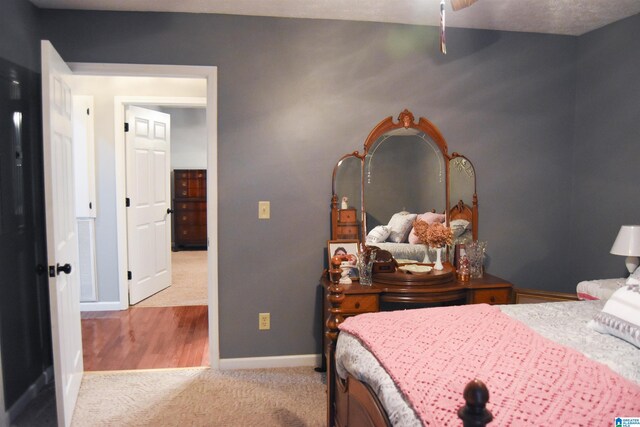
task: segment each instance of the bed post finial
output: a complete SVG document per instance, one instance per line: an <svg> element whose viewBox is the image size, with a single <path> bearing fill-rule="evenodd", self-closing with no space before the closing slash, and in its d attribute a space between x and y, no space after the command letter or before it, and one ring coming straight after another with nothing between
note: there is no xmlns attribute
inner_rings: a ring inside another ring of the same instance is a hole
<svg viewBox="0 0 640 427"><path fill-rule="evenodd" d="M463 427L482 427L489 423L493 420L493 415L485 407L489 399L489 392L485 384L478 379L474 379L466 385L463 394L466 404L458 409L458 416L463 422Z"/></svg>

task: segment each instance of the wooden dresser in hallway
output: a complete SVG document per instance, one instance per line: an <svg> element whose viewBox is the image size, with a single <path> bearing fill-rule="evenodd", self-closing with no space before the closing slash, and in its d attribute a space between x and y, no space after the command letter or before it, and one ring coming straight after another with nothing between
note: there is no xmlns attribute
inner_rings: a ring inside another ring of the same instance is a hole
<svg viewBox="0 0 640 427"><path fill-rule="evenodd" d="M206 198L206 170L202 169L174 169L173 199L173 222L174 240L173 249L177 250L189 248L206 248L207 242L207 221Z"/></svg>

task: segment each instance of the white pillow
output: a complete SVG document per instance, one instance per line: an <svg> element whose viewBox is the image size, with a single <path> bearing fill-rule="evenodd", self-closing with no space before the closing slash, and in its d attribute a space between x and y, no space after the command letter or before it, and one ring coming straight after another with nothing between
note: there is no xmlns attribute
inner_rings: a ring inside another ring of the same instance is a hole
<svg viewBox="0 0 640 427"><path fill-rule="evenodd" d="M639 267L635 269L635 270L627 279L626 284L629 285L640 285L640 267Z"/></svg>
<svg viewBox="0 0 640 427"><path fill-rule="evenodd" d="M471 225L469 221L462 219L458 219L456 220L452 220L450 223L450 227L453 233L453 238L456 238L463 234L466 230L471 228Z"/></svg>
<svg viewBox="0 0 640 427"><path fill-rule="evenodd" d="M602 311L595 316L587 325L598 332L612 335L622 339L640 348L640 285L627 285L615 291L606 303Z"/></svg>
<svg viewBox="0 0 640 427"><path fill-rule="evenodd" d="M399 212L394 214L388 224L389 229L390 233L388 240L397 243L401 243L406 241L409 233L412 227L413 222L416 218L418 214L411 214L407 212Z"/></svg>
<svg viewBox="0 0 640 427"><path fill-rule="evenodd" d="M367 234L366 239L366 243L381 243L386 241L390 234L390 230L388 226L379 225L375 227Z"/></svg>

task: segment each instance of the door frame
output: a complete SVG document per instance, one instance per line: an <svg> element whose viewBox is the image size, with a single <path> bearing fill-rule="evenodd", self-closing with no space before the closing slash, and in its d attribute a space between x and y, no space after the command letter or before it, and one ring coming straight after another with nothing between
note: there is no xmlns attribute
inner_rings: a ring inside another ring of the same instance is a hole
<svg viewBox="0 0 640 427"><path fill-rule="evenodd" d="M207 173L207 236L209 244L207 260L209 351L210 366L215 369L219 368L220 355L219 346L218 267L218 231L217 132L217 66L197 66L133 64L79 63L68 63L74 74L83 75L196 78L204 78L207 84L206 98L188 97L160 97L126 96L114 97L115 157L116 201L123 201L116 203L118 266L119 310L128 309L127 248L126 208L124 201L126 197L126 183L125 176L126 166L124 125L125 117L124 109L127 104L144 105L181 106L206 107L207 141L207 169L211 168L214 173Z"/></svg>

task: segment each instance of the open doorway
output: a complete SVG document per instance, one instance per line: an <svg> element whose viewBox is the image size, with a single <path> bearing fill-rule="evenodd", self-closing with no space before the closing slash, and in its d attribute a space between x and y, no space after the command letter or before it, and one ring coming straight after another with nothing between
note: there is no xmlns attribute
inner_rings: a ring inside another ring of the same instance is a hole
<svg viewBox="0 0 640 427"><path fill-rule="evenodd" d="M215 295L209 295L209 277L212 272L208 266L207 236L206 223L209 216L204 210L204 245L189 253L192 257L181 257L182 253L171 253L172 278L170 286L129 307L129 297L120 293L118 302L104 295L119 287L112 282L111 289L96 289L94 301L84 301L82 317L85 371L163 368L210 365L210 313L218 309L210 306L210 300L215 299ZM115 120L109 125L96 125L96 155L101 156L100 126L105 126L115 130L117 142L121 118L119 112L135 105L172 115L171 149L176 151L172 154L171 170L178 168L206 171L210 148L206 97L193 97L200 92L189 91L171 97L137 96L139 89L130 96L111 96L111 105L102 106L115 111ZM79 76L77 93L87 95L87 87L119 87L117 95L124 93L122 87L130 84L140 88L140 77L104 76ZM146 83L155 79L166 89L176 78L142 78ZM167 223L173 230L175 221L169 216ZM101 102L96 100L96 112L100 113ZM107 237L115 241L116 233L110 233ZM105 79L116 80L106 84ZM118 220L119 235L122 227ZM100 202L97 214L100 219ZM99 230L96 239L101 239ZM217 326L212 335L217 335ZM102 184L98 176L98 187ZM175 181L171 172L171 182ZM95 167L100 168L100 161ZM97 283L96 288L103 284Z"/></svg>
<svg viewBox="0 0 640 427"><path fill-rule="evenodd" d="M129 309L116 311L91 311L82 313L83 353L85 371L125 370L209 366L208 333L206 186L207 154L206 111L204 107L151 105L132 102L125 105L128 127L126 134L128 251L129 291ZM189 251L170 251L183 248Z"/></svg>

